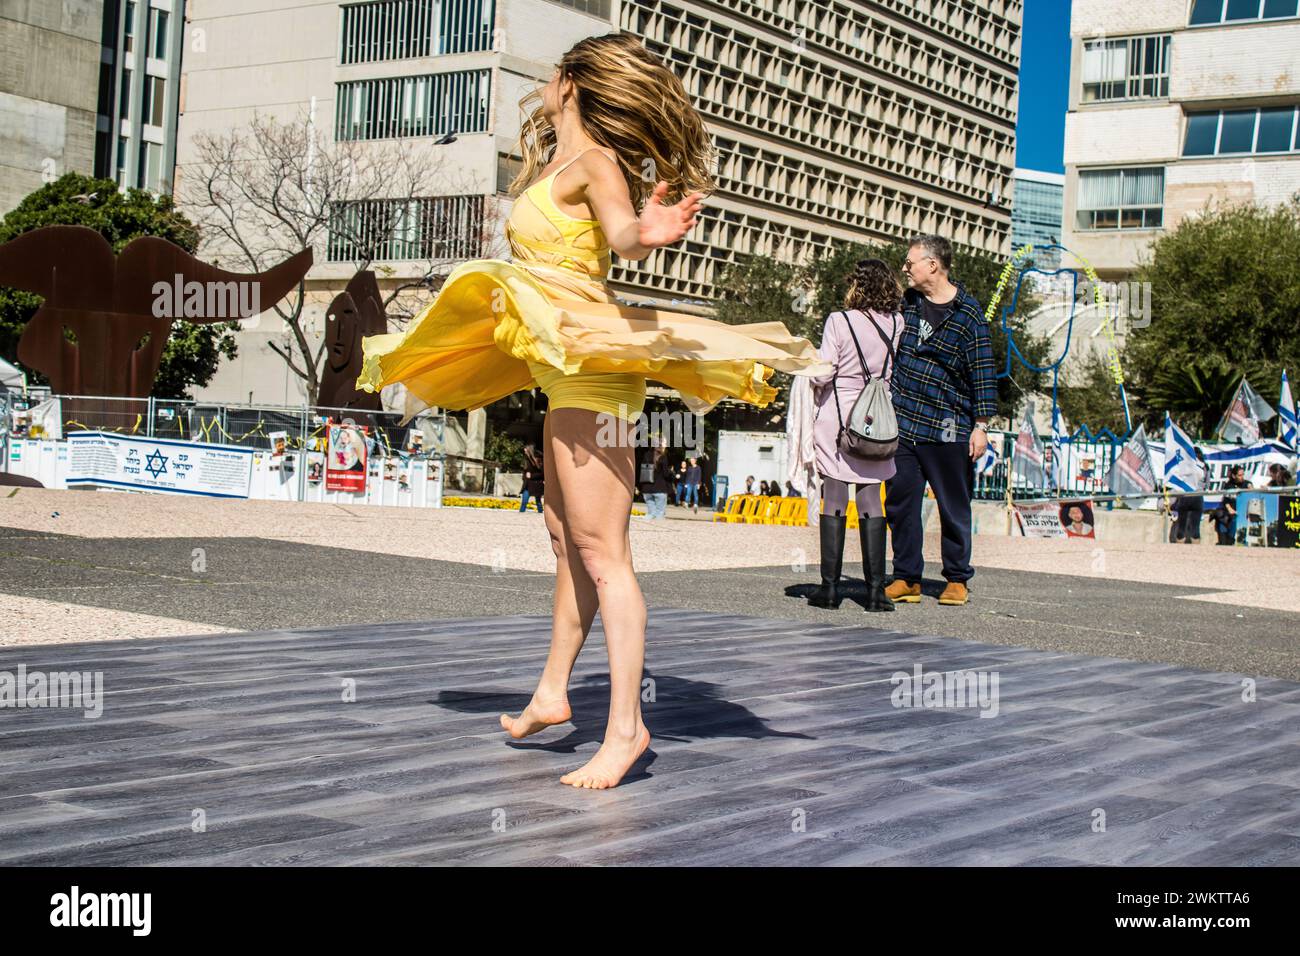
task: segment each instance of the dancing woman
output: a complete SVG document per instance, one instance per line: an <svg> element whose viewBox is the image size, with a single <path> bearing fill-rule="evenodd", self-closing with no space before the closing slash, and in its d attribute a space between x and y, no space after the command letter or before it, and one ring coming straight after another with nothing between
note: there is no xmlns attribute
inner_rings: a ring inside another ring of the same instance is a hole
<svg viewBox="0 0 1300 956"><path fill-rule="evenodd" d="M518 390L539 386L550 400L544 428L545 518L557 564L550 652L532 699L520 716L500 718L510 737L520 738L570 719L567 682L598 608L601 614L610 666L610 708L604 741L589 763L563 776L561 782L582 788L614 787L650 743L640 709L646 609L633 569L628 530L634 483L634 427L617 427L617 418L635 422L643 409L647 377L677 389L692 412L702 413L727 396L763 407L777 394L766 382L774 368L795 373L824 371L810 342L791 335L780 322L733 325L670 311L620 306L606 284L611 250L627 261L645 259L653 250L679 242L696 223L710 179L712 151L704 125L676 76L628 33L583 39L565 55L521 129L522 170L510 190L517 197L505 227L513 261L475 260L454 269L437 296L404 333L364 339L365 365L357 386L373 391L400 381L408 387L407 417L432 404L453 409L479 408Z"/></svg>
<svg viewBox="0 0 1300 956"><path fill-rule="evenodd" d="M823 482L823 505L819 520L822 584L808 600L814 607L838 608L842 599L839 583L844 547L850 486L854 486L867 595L866 611L891 612L895 606L885 595L885 525L880 484L895 475L894 459L868 460L845 454L837 444L843 422L867 383L866 373L889 380L893 370L892 358L905 325L899 310L902 290L891 269L880 259L860 260L849 278L844 310L827 316L819 355L835 367L832 373L810 379L815 387L816 407L813 431L817 470Z"/></svg>

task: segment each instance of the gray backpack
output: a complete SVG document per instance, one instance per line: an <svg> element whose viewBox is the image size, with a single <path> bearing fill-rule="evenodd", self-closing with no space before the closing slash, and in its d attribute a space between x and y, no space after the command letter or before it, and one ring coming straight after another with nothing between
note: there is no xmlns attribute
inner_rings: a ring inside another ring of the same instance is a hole
<svg viewBox="0 0 1300 956"><path fill-rule="evenodd" d="M852 406L847 421L844 419L834 381L832 383L840 426L837 444L843 455L869 460L892 459L898 446L898 425L891 394L886 381L890 367L895 361L893 344L869 313L865 314L885 344L887 352L886 362L880 376L873 378L847 315L841 312L849 329L867 380L865 387Z"/></svg>

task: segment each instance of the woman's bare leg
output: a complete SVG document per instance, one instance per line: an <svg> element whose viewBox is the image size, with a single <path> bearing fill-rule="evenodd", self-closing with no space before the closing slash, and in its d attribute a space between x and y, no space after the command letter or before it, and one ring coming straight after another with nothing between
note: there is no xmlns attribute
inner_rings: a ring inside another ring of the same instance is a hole
<svg viewBox="0 0 1300 956"><path fill-rule="evenodd" d="M576 554L597 594L609 657L611 693L609 718L603 743L588 764L564 776L561 782L578 787L598 789L615 786L649 744L649 734L641 719L640 690L644 664L646 609L631 560L629 529L630 509L633 495L634 449L630 444L604 448L597 440L599 421L595 412L563 407L550 412L551 439L548 446L563 503L564 540L569 551Z"/></svg>
<svg viewBox="0 0 1300 956"><path fill-rule="evenodd" d="M571 714L567 693L568 683L572 669L590 631L598 606L597 592L578 556L566 542L564 496L554 469L554 459L551 453L551 415L547 414L543 439L546 452L543 463L548 505L543 515L557 561L551 645L544 669L531 701L518 717L501 714L501 726L516 739L536 733L549 726L570 720Z"/></svg>

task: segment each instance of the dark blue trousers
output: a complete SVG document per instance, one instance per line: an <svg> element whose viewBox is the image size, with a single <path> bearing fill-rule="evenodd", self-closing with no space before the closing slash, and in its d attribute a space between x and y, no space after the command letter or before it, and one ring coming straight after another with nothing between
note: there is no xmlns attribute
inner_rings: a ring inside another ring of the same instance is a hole
<svg viewBox="0 0 1300 956"><path fill-rule="evenodd" d="M893 545L894 579L920 584L923 571L922 503L927 482L933 490L941 524L943 576L949 582L966 582L975 575L971 563L971 501L974 484L974 463L970 460L967 442L913 443L900 438L895 460L896 476L886 482L885 508Z"/></svg>

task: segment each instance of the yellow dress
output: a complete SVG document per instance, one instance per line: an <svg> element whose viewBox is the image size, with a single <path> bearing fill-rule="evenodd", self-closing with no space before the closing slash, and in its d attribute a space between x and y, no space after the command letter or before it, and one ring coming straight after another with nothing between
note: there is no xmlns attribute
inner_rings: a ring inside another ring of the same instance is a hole
<svg viewBox="0 0 1300 956"><path fill-rule="evenodd" d="M777 394L766 382L774 368L797 374L829 373L809 340L794 336L779 322L732 325L679 312L619 305L606 283L611 253L598 220L577 220L558 209L551 195L551 183L569 163L527 188L517 199L504 229L514 261L470 260L451 271L435 299L402 332L363 338L363 368L356 387L372 392L398 382L408 389L405 421L430 405L457 410L481 408L514 392L540 385L553 408L581 407L634 419L643 409L646 378L678 390L689 409L702 414L727 395L763 407Z"/></svg>

